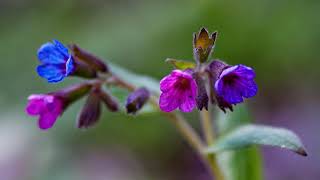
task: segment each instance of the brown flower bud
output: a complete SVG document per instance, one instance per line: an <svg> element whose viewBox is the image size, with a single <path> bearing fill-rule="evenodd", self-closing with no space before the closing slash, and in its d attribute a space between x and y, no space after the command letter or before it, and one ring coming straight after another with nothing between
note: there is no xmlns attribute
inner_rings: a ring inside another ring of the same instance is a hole
<svg viewBox="0 0 320 180"><path fill-rule="evenodd" d="M109 72L108 66L104 63L105 62L96 56L81 48L77 45L76 44L72 44L71 46L70 44L70 48L73 53L73 55L81 60L92 67L94 69L97 71L104 72L106 73Z"/></svg>
<svg viewBox="0 0 320 180"><path fill-rule="evenodd" d="M81 83L73 85L70 86L62 89L58 91L49 93L49 94L57 96L64 100L64 103L67 105L71 104L79 99L85 95L91 90L92 86L92 84L87 82L83 83Z"/></svg>
<svg viewBox="0 0 320 180"><path fill-rule="evenodd" d="M215 32L210 35L206 29L204 28L202 28L199 32L198 34L194 34L193 45L193 51L194 57L197 62L202 63L206 62L210 55L214 46L216 40L217 34L217 32Z"/></svg>
<svg viewBox="0 0 320 180"><path fill-rule="evenodd" d="M74 55L73 60L74 58L75 69L72 73L71 75L76 76L82 77L85 78L96 78L97 76L96 70L91 67L87 64L81 61L76 57Z"/></svg>
<svg viewBox="0 0 320 180"><path fill-rule="evenodd" d="M87 99L78 116L77 121L77 127L80 128L87 128L95 124L99 119L101 112L100 98L97 92L99 91L96 87L92 89Z"/></svg>
<svg viewBox="0 0 320 180"><path fill-rule="evenodd" d="M119 104L116 99L106 92L100 89L98 92L98 94L100 98L100 99L106 106L111 112L115 112L119 110Z"/></svg>
<svg viewBox="0 0 320 180"><path fill-rule="evenodd" d="M140 88L136 90L128 95L126 105L127 113L130 114L130 113L134 114L143 107L143 106L147 101L149 99L150 93L146 88Z"/></svg>
<svg viewBox="0 0 320 180"><path fill-rule="evenodd" d="M207 111L208 109L208 103L209 99L207 93L205 83L205 79L197 72L193 74L195 80L197 84L198 89L196 98L197 108L201 111L204 107Z"/></svg>

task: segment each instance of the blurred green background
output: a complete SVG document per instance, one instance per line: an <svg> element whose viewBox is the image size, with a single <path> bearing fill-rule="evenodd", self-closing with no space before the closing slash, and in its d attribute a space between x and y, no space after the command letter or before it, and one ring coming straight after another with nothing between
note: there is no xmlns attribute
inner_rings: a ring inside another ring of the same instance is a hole
<svg viewBox="0 0 320 180"><path fill-rule="evenodd" d="M50 180L93 179L98 180L167 179L171 180L180 179L188 180L209 178L204 167L189 147L166 119L152 113L134 117L121 114L112 114L106 111L97 126L86 131L75 129L75 119L83 101L75 104L59 119L53 129L45 132L38 129L35 118L28 117L23 111L29 94L52 91L79 81L75 78L69 78L60 84L49 84L38 76L35 69L38 64L36 53L40 45L52 39L57 39L66 44L75 43L103 58L138 73L147 74L160 79L171 71L172 67L163 61L168 57L192 60L192 33L198 31L200 27L205 26L211 31L218 30L219 34L215 50L214 57L222 59L231 64L245 64L252 67L256 70L259 94L248 102L251 111L258 123L287 127L297 132L305 143L309 155L306 159L290 152L269 148L263 148L265 179L280 180L320 179L319 105L320 75L319 67L320 27L320 0L244 0L240 1L222 0L202 0L196 1L168 0L156 1L141 0L109 1L61 0L51 1L29 0L0 0L0 108L0 179L11 180ZM192 124L198 125L196 114L189 114Z"/></svg>

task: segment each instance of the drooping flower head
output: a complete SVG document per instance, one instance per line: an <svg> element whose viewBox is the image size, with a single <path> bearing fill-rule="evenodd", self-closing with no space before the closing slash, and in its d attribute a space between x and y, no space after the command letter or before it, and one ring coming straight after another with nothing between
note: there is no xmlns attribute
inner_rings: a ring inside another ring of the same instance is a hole
<svg viewBox="0 0 320 180"><path fill-rule="evenodd" d="M47 129L52 127L57 119L61 114L62 113L64 108L62 99L58 97L53 95L43 94L33 94L28 97L28 103L26 109L26 111L29 115L34 116L39 116L38 124L39 128L43 129Z"/></svg>
<svg viewBox="0 0 320 180"><path fill-rule="evenodd" d="M40 77L46 78L49 83L53 83L58 82L62 80L73 72L75 68L74 63L72 56L68 51L68 50L63 44L56 40L53 40L53 43L49 42L46 43L41 46L38 50L38 58L42 64L37 67L37 71Z"/></svg>
<svg viewBox="0 0 320 180"><path fill-rule="evenodd" d="M234 66L228 67L223 70L216 81L214 85L214 87L218 97L219 97L221 102L228 104L237 104L243 102L243 98L249 98L255 96L257 92L257 86L255 82L254 83L255 74L254 70L251 68L244 65L236 65Z"/></svg>
<svg viewBox="0 0 320 180"><path fill-rule="evenodd" d="M149 98L150 96L150 91L143 87L141 87L129 94L126 101L126 109L128 114L134 114L142 108Z"/></svg>
<svg viewBox="0 0 320 180"><path fill-rule="evenodd" d="M191 112L196 105L196 101L195 98L197 94L197 85L191 74L192 73L188 70L183 71L179 70L173 70L170 75L164 77L160 82L160 89L162 92L160 96L159 103L160 108L161 110L166 112L170 112L177 108L178 108L183 112Z"/></svg>

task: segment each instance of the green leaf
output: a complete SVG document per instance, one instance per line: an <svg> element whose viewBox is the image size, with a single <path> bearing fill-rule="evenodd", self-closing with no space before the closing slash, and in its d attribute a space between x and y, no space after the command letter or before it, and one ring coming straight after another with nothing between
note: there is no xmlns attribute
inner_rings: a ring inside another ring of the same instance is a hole
<svg viewBox="0 0 320 180"><path fill-rule="evenodd" d="M304 147L297 135L292 132L292 131L285 129L259 125L246 125L238 128L226 135L217 140L215 144L209 147L207 150L208 153L215 153L221 151L229 150L233 150L245 147L252 145L267 145L279 147L283 148L288 149L297 153L305 156L307 155L304 149Z"/></svg>
<svg viewBox="0 0 320 180"><path fill-rule="evenodd" d="M262 161L260 152L258 147L250 147L234 151L225 151L217 153L216 156L218 160L218 164L219 164L225 176L225 180L259 180L263 179L262 168ZM236 128L242 125L247 124L251 122L251 118L249 114L245 105L239 105L235 107L234 112L224 113L221 111L219 111L217 121L217 129L220 136L226 134Z"/></svg>
<svg viewBox="0 0 320 180"><path fill-rule="evenodd" d="M196 64L192 62L181 60L174 59L170 58L168 58L167 57L166 62L171 64L177 69L184 70L190 68L195 68Z"/></svg>
<svg viewBox="0 0 320 180"><path fill-rule="evenodd" d="M119 77L125 80L138 87L145 87L149 90L156 94L160 94L160 90L159 81L154 79L154 78L148 76L142 75L137 74L130 71L117 65L113 64L109 62L108 65L109 65L112 72L113 73Z"/></svg>

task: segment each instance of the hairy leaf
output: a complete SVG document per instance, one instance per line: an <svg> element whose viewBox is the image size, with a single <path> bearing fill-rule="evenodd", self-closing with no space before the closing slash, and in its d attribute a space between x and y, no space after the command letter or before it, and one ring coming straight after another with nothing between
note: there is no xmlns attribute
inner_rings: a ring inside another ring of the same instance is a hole
<svg viewBox="0 0 320 180"><path fill-rule="evenodd" d="M286 129L267 126L257 125L246 125L238 128L234 130L228 134L218 139L216 143L208 148L207 151L209 153L213 153L226 150L232 150L241 148L246 147L250 145L267 145L279 147L291 150L301 155L307 156L304 147L297 135L291 131Z"/></svg>
<svg viewBox="0 0 320 180"><path fill-rule="evenodd" d="M194 68L196 66L195 63L187 61L174 59L170 58L168 58L167 57L166 62L171 64L177 69L184 70L190 68Z"/></svg>

